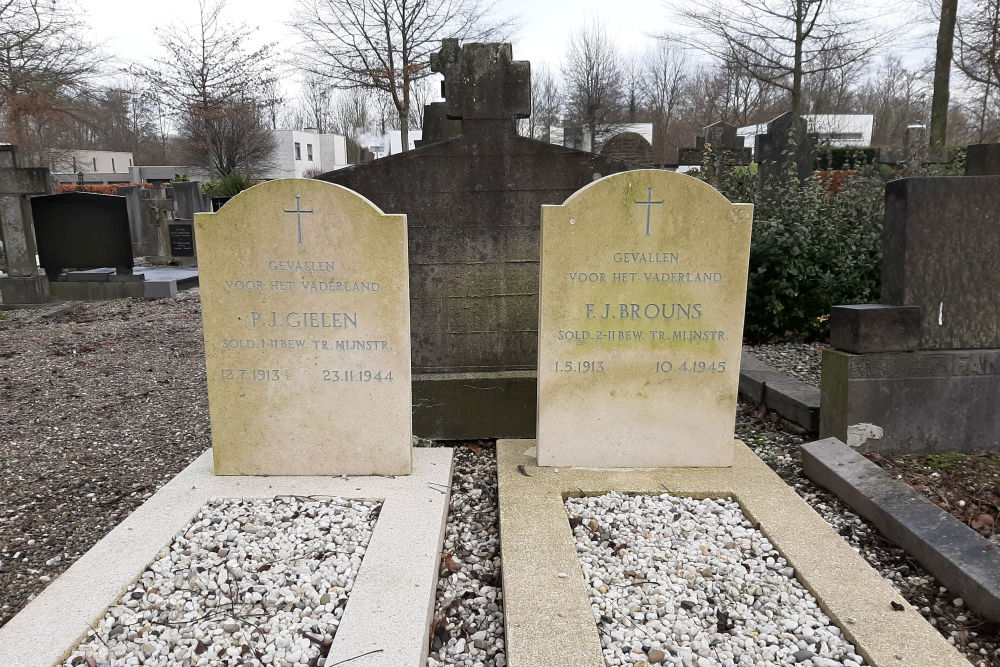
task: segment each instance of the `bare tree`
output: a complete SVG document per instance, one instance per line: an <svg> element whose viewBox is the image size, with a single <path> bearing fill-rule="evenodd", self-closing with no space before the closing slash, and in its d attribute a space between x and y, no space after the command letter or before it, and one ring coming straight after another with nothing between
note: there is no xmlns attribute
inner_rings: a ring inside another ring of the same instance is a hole
<svg viewBox="0 0 1000 667"><path fill-rule="evenodd" d="M884 146L901 146L907 125L923 122L927 115L928 107L928 87L920 71L906 68L898 56L887 56L882 61L874 76L857 91L857 106L874 115L873 144Z"/></svg>
<svg viewBox="0 0 1000 667"><path fill-rule="evenodd" d="M570 115L585 125L590 145L584 145L584 150L595 150L597 134L608 130L622 105L622 73L621 60L617 47L609 37L602 23L595 21L585 25L572 34L568 52L562 70L567 109Z"/></svg>
<svg viewBox="0 0 1000 667"><path fill-rule="evenodd" d="M643 98L653 115L654 129L654 152L663 160L667 156L666 145L672 123L682 101L681 96L683 87L688 78L690 68L687 60L680 52L664 41L658 41L646 54L643 60Z"/></svg>
<svg viewBox="0 0 1000 667"><path fill-rule="evenodd" d="M930 146L944 146L946 142L948 112L950 93L950 76L952 64L954 37L957 14L958 0L941 0L935 58L934 77L929 140Z"/></svg>
<svg viewBox="0 0 1000 667"><path fill-rule="evenodd" d="M26 164L47 165L51 163L54 135L50 129L78 113L78 101L89 92L89 84L100 63L99 53L81 37L79 16L66 7L52 0L3 0L0 5L0 109L6 140L20 145L20 154Z"/></svg>
<svg viewBox="0 0 1000 667"><path fill-rule="evenodd" d="M238 170L249 171L266 167L274 148L274 138L266 128L270 124L266 92L273 83L272 45L268 45L249 51L246 47L252 32L245 26L230 26L220 18L225 0L200 0L198 24L192 27L174 25L160 33L160 43L168 55L155 60L154 65L140 69L164 98L169 108L179 120L180 130L186 142L186 156L197 164L201 164L222 175Z"/></svg>
<svg viewBox="0 0 1000 667"><path fill-rule="evenodd" d="M693 0L680 13L681 19L696 30L691 34L682 33L665 37L685 43L725 61L734 60L758 81L783 90L789 94L793 113L803 113L803 85L807 78L867 59L878 42L878 36L862 34L863 21L833 14L834 0L749 0L736 4L723 4L707 0ZM835 58L828 56L832 52L839 54Z"/></svg>
<svg viewBox="0 0 1000 667"><path fill-rule="evenodd" d="M531 79L531 113L527 121L527 133L529 137L546 141L550 141L550 128L558 123L563 107L563 102L558 80L553 72L545 64L533 69Z"/></svg>
<svg viewBox="0 0 1000 667"><path fill-rule="evenodd" d="M471 41L487 41L505 38L511 22L491 18L496 3L491 0L300 0L292 24L304 38L309 55L302 66L309 72L328 77L340 88L360 88L383 92L391 101L396 112L404 146L408 146L408 131L414 83L430 74L429 55L440 48L440 39L449 38Z"/></svg>
<svg viewBox="0 0 1000 667"><path fill-rule="evenodd" d="M979 0L958 19L956 40L958 51L955 60L961 72L973 85L976 98L971 105L976 122L976 141L983 142L1000 132L1000 0ZM993 134L989 131L992 126Z"/></svg>

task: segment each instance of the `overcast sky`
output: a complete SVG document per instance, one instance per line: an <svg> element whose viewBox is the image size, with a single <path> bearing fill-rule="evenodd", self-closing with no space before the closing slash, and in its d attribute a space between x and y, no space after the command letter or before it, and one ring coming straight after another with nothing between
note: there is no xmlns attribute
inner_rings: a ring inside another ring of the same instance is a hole
<svg viewBox="0 0 1000 667"><path fill-rule="evenodd" d="M499 0L500 12L520 18L520 27L513 39L513 54L516 60L530 60L534 69L544 64L557 69L566 51L571 33L590 20L599 19L623 52L641 51L649 41L647 34L671 30L670 15L664 0ZM172 21L193 24L198 18L198 0L173 0L167 5L155 5L156 11L140 7L134 0L84 0L81 4L95 41L103 43L113 65L123 61L143 61L159 55L156 27ZM294 46L297 36L285 25L294 0L229 0L223 14L231 20L257 28L261 41L275 41L282 49ZM866 0L864 7L891 6L904 10L910 4L911 25L915 0L901 3L896 0ZM912 53L915 44L911 41L896 46L896 50ZM898 24L904 20L896 16L884 17L883 23ZM286 93L294 94L296 86L286 81Z"/></svg>

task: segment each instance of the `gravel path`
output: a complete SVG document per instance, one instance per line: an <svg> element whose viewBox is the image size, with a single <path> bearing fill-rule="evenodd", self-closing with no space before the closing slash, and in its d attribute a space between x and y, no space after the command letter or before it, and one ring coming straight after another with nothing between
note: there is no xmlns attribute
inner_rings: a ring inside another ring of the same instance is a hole
<svg viewBox="0 0 1000 667"><path fill-rule="evenodd" d="M820 387L822 351L822 344L816 343L784 343L782 344L765 344L743 347L744 352L748 352L761 361L778 370L785 372L791 378L802 381L817 387Z"/></svg>
<svg viewBox="0 0 1000 667"><path fill-rule="evenodd" d="M794 571L761 532L753 527L732 498L699 500L667 494L629 496L614 492L602 496L566 500L566 504L608 666L660 664L734 667L799 663L806 667L859 667L863 661L819 607L817 601L794 577Z"/></svg>
<svg viewBox="0 0 1000 667"><path fill-rule="evenodd" d="M128 300L81 304L54 316L36 311L0 311L0 442L5 450L0 463L0 624L6 621L109 530L209 446L203 351L197 290L164 301ZM428 664L503 667L501 582L497 536L495 458L490 443L455 446L457 458L447 536L435 613L434 649ZM739 405L736 433L945 635L975 664L1000 665L1000 637L997 628L971 613L902 551L891 546L836 498L819 489L802 475L796 451L801 438L783 429L780 421L759 413L755 405Z"/></svg>
<svg viewBox="0 0 1000 667"><path fill-rule="evenodd" d="M141 663L183 666L316 667L328 653L372 533L380 505L374 501L282 497L272 500L220 499L208 503L141 575L64 663L67 667L124 667L141 655Z"/></svg>

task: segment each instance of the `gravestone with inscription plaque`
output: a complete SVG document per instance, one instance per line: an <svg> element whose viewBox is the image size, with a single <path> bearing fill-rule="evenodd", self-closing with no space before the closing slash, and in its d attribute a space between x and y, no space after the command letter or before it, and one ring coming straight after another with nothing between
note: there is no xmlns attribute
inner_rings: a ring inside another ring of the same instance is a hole
<svg viewBox="0 0 1000 667"><path fill-rule="evenodd" d="M731 203L710 186L694 178L662 170L641 170L621 173L598 180L574 194L563 205L542 207L537 450L539 465L615 467L720 466L731 465L752 215L752 205Z"/></svg>
<svg viewBox="0 0 1000 667"><path fill-rule="evenodd" d="M217 213L195 213L213 447L216 474L285 475L380 475L411 473L411 381L406 221L404 215L387 215L358 194L340 186L308 179L284 179L260 184L234 197Z"/></svg>

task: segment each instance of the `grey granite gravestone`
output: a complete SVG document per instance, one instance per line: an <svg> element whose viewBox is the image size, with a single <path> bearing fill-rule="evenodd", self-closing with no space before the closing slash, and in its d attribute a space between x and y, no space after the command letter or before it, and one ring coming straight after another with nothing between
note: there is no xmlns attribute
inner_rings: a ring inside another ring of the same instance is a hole
<svg viewBox="0 0 1000 667"><path fill-rule="evenodd" d="M744 138L737 134L737 127L721 120L703 128L703 134L695 138L695 148L678 148L678 165L698 165L702 172L702 179L718 187L724 175L737 166L746 166L752 163L752 151L745 147Z"/></svg>
<svg viewBox="0 0 1000 667"><path fill-rule="evenodd" d="M883 235L882 304L834 307L831 317L831 343L836 349L824 350L822 378L820 437L832 436L875 452L921 452L1000 450L1000 412L996 408L1000 387L1000 206L1000 176L908 178L890 182L886 188L886 214Z"/></svg>
<svg viewBox="0 0 1000 667"><path fill-rule="evenodd" d="M36 247L29 195L50 193L48 168L25 168L20 166L15 145L0 146L0 230L7 267L7 276L0 278L0 297L4 304L19 304L44 303L48 296L48 281L40 274L36 261Z"/></svg>
<svg viewBox="0 0 1000 667"><path fill-rule="evenodd" d="M794 172L801 183L811 178L816 157L817 135L809 132L806 119L787 111L767 123L767 133L756 135L755 142L755 159L758 164L758 188L769 187L782 181L790 164L794 165Z"/></svg>
<svg viewBox="0 0 1000 667"><path fill-rule="evenodd" d="M411 326L414 379L414 432L421 436L443 438L490 437L533 437L535 428L535 368L537 361L539 228L540 205L561 203L579 188L600 177L629 169L630 164L516 135L516 120L530 114L530 67L527 61L513 61L510 44L467 44L459 48L457 40L444 40L440 51L432 60L432 68L445 76L445 118L460 122L463 135L430 143L410 151L322 175L322 179L352 188L387 212L407 214L411 300Z"/></svg>

